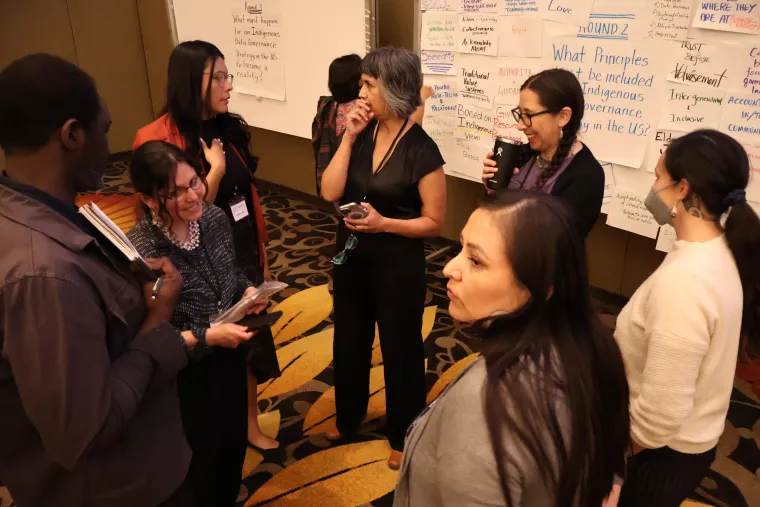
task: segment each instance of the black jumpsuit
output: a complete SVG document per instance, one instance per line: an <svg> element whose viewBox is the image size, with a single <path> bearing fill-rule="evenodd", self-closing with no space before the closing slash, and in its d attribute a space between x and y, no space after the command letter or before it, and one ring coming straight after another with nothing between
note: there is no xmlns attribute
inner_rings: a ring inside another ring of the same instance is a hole
<svg viewBox="0 0 760 507"><path fill-rule="evenodd" d="M384 363L387 407L387 435L394 450L403 450L405 432L416 416L424 408L426 395L423 346L421 331L426 293L424 243L421 238L409 238L387 233L355 233L359 241L355 250L349 252L347 261L334 269L335 330L334 335L334 360L338 430L346 436L354 433L366 414L369 395L369 374L375 327L377 322ZM396 219L414 219L420 217L422 204L417 184L426 175L445 164L436 144L419 125L415 124L398 141L396 148L380 171L372 176L375 120L360 134L353 146L342 204L367 201L384 217ZM351 232L341 223L338 230L338 250L342 249Z"/></svg>

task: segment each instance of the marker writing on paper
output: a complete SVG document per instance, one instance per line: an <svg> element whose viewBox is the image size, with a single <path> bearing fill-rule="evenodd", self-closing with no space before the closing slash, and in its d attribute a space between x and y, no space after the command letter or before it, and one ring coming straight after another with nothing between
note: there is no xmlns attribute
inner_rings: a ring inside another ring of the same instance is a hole
<svg viewBox="0 0 760 507"><path fill-rule="evenodd" d="M164 279L162 275L156 281L153 287L152 292L151 299L154 300L157 298L159 292Z"/></svg>

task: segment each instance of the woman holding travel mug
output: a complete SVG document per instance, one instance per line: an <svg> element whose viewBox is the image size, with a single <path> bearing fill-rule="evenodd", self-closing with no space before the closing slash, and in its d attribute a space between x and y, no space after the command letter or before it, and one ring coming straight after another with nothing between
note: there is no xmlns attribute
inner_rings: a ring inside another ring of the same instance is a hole
<svg viewBox="0 0 760 507"><path fill-rule="evenodd" d="M581 86L574 74L564 69L549 69L528 78L521 87L519 106L511 110L519 129L527 136L529 144L525 149L521 162L510 181L509 188L537 191L560 197L569 204L574 214L581 236L585 238L593 227L601 211L605 180L603 169L588 147L577 139L584 112L584 98ZM486 183L497 173L492 151L485 158L482 178L488 192L494 192Z"/></svg>

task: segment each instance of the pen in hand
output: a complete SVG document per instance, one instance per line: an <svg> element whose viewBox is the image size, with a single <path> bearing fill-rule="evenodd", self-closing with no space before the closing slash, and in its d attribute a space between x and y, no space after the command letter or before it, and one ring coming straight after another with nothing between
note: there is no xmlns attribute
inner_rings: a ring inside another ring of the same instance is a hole
<svg viewBox="0 0 760 507"><path fill-rule="evenodd" d="M164 277L160 276L156 281L153 287L152 292L151 299L154 300L156 299L159 291L163 282Z"/></svg>

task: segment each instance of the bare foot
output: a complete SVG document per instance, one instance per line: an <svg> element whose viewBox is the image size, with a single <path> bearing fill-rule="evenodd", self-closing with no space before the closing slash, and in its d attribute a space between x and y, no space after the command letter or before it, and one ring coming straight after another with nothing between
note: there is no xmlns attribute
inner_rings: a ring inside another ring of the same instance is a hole
<svg viewBox="0 0 760 507"><path fill-rule="evenodd" d="M279 447L279 442L259 432L257 435L251 435L249 432L248 440L250 444L257 448L261 450L268 450L275 449Z"/></svg>

